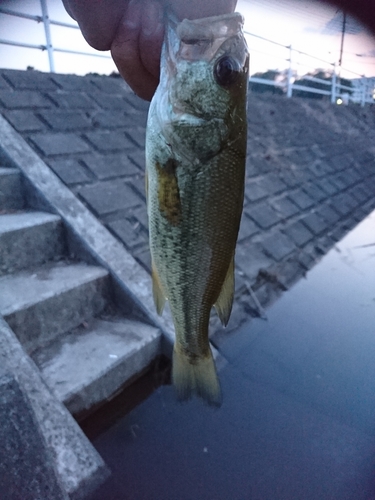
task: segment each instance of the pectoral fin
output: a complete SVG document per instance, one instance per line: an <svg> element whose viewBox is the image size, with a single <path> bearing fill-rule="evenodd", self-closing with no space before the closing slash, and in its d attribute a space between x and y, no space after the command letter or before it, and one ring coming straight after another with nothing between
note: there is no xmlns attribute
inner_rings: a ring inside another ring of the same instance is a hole
<svg viewBox="0 0 375 500"><path fill-rule="evenodd" d="M168 221L173 226L177 226L180 224L182 216L182 211L179 187L176 172L178 164L175 160L171 158L162 166L158 163L156 163L156 167L158 178L158 199L160 212Z"/></svg>
<svg viewBox="0 0 375 500"><path fill-rule="evenodd" d="M153 263L152 264L152 285L153 297L158 316L162 315L166 299L166 298L162 290L159 277L156 269Z"/></svg>
<svg viewBox="0 0 375 500"><path fill-rule="evenodd" d="M214 305L223 326L226 326L229 320L232 308L233 301L234 295L234 256L233 256L230 263L219 297Z"/></svg>

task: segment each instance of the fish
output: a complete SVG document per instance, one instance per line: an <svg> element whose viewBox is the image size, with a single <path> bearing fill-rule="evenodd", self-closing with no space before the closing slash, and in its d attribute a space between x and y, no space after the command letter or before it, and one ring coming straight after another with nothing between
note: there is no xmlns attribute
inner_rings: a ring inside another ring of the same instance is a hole
<svg viewBox="0 0 375 500"><path fill-rule="evenodd" d="M172 361L172 380L179 400L188 400L195 394L211 406L220 406L222 402L221 389L209 340L209 320L213 305L223 325L227 325L231 312L234 294L234 256L243 206L247 133L246 113L249 63L249 55L243 32L243 16L237 12L231 14L180 22L169 15L162 49L160 81L149 108L146 131L146 190L152 274L152 291L157 312L160 316L168 300L175 330L175 338Z"/></svg>

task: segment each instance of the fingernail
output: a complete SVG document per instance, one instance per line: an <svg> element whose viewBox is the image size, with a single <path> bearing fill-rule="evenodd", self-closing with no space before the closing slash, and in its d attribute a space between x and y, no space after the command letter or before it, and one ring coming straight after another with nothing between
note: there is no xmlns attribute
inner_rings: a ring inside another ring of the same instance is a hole
<svg viewBox="0 0 375 500"><path fill-rule="evenodd" d="M153 1L148 3L147 7L144 7L142 15L142 31L145 36L150 36L160 29L162 22L161 23L162 17L162 6L157 2Z"/></svg>
<svg viewBox="0 0 375 500"><path fill-rule="evenodd" d="M126 12L126 16L124 21L124 25L129 29L133 30L139 28L141 20L141 13L140 2L137 0L131 0L128 5Z"/></svg>

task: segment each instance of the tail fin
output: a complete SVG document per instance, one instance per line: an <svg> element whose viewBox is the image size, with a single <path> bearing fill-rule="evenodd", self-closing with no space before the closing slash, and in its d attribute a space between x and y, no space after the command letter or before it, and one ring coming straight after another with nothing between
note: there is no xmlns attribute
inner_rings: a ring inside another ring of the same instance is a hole
<svg viewBox="0 0 375 500"><path fill-rule="evenodd" d="M173 358L172 378L177 394L178 399L182 401L190 399L193 393L195 393L210 405L220 407L222 402L220 386L216 371L215 363L210 349L207 356L194 360L194 364L190 362L189 356L174 347Z"/></svg>

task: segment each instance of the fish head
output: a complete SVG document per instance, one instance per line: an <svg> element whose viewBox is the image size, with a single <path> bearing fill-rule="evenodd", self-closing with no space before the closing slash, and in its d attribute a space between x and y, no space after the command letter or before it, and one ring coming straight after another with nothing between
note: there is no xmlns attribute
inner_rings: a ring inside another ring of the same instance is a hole
<svg viewBox="0 0 375 500"><path fill-rule="evenodd" d="M246 99L248 83L248 64L249 56L242 30L243 18L239 13L194 20L185 20L179 23L169 18L162 56L162 67L160 84L157 93L159 123L166 139L172 150L177 150L183 155L200 159L207 159L221 151L229 141L235 140L241 131L246 131Z"/></svg>

